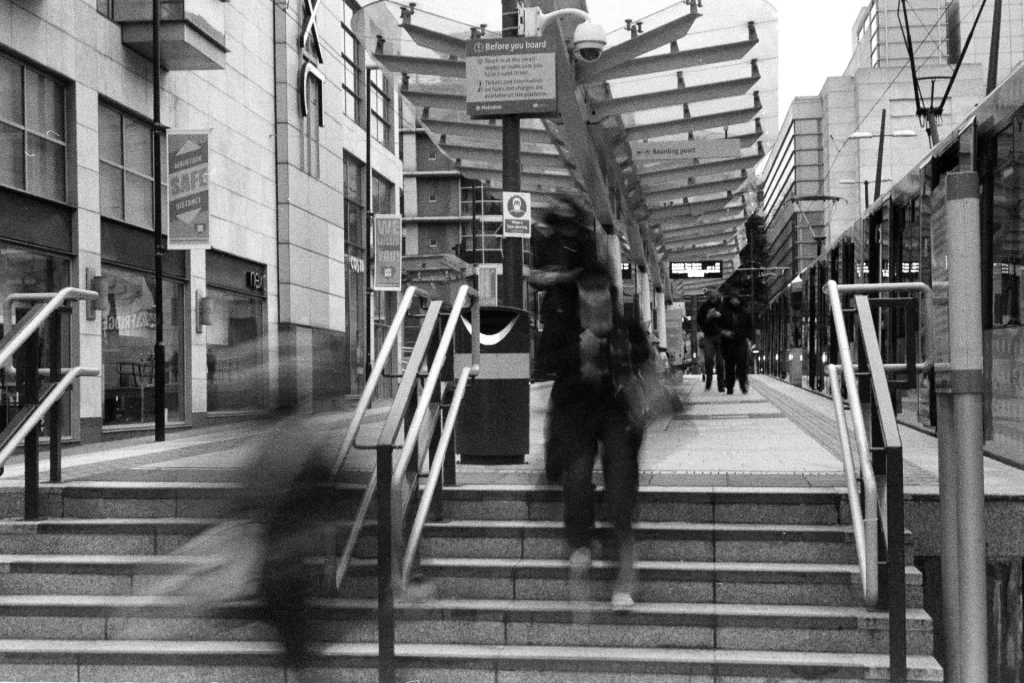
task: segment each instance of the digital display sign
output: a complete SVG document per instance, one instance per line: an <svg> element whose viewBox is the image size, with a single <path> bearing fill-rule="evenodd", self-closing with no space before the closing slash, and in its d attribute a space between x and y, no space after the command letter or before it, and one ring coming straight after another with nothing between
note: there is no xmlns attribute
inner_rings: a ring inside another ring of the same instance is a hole
<svg viewBox="0 0 1024 683"><path fill-rule="evenodd" d="M723 264L721 261L701 261L699 262L670 262L669 267L669 275L671 279L712 278L722 278Z"/></svg>
<svg viewBox="0 0 1024 683"><path fill-rule="evenodd" d="M621 265L621 271L623 280L632 280L632 264L628 262L623 262Z"/></svg>

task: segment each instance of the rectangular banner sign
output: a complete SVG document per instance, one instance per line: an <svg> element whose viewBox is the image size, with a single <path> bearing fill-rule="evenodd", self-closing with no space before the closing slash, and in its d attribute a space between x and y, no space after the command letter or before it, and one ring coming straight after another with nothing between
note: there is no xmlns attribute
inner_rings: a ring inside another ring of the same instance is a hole
<svg viewBox="0 0 1024 683"><path fill-rule="evenodd" d="M669 267L669 279L715 278L721 278L723 271L723 265L721 261L703 261L699 262L670 262Z"/></svg>
<svg viewBox="0 0 1024 683"><path fill-rule="evenodd" d="M167 197L169 212L168 249L210 248L209 227L209 130L197 131L173 131L167 133L167 152L168 186Z"/></svg>
<svg viewBox="0 0 1024 683"><path fill-rule="evenodd" d="M538 117L557 113L555 42L551 37L511 37L507 38L470 40L466 44L466 91L467 113L471 118L490 118L508 115L518 115Z"/></svg>
<svg viewBox="0 0 1024 683"><path fill-rule="evenodd" d="M740 156L740 142L738 138L723 138L725 139L648 142L636 142L631 144L634 161L641 162L680 161L729 159Z"/></svg>
<svg viewBox="0 0 1024 683"><path fill-rule="evenodd" d="M384 215L373 216L374 257L371 287L375 291L401 291L402 285L402 215Z"/></svg>

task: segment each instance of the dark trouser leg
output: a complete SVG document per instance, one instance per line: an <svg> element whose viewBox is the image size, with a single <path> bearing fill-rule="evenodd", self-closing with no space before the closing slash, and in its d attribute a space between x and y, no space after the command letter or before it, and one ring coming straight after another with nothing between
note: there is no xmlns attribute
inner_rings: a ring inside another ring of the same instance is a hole
<svg viewBox="0 0 1024 683"><path fill-rule="evenodd" d="M571 550L589 546L592 539L595 513L594 508L593 467L597 449L597 436L594 429L596 415L589 401L570 405L563 414L565 418L564 429L558 437L563 448L563 477L564 519L567 542Z"/></svg>
<svg viewBox="0 0 1024 683"><path fill-rule="evenodd" d="M717 354L713 342L705 337L702 340L702 348L704 356L704 368L705 388L709 389L712 383L712 379L717 359Z"/></svg>
<svg viewBox="0 0 1024 683"><path fill-rule="evenodd" d="M725 365L725 384L727 391L731 393L734 389L736 378L736 373L737 369L736 365L736 349L731 345L723 345L722 353L723 353Z"/></svg>
<svg viewBox="0 0 1024 683"><path fill-rule="evenodd" d="M726 372L725 367L726 365L720 341L716 343L716 369L718 381L717 385L719 389L725 388L726 382Z"/></svg>
<svg viewBox="0 0 1024 683"><path fill-rule="evenodd" d="M615 592L632 595L636 584L635 563L635 545L632 530L632 523L638 492L638 456L643 434L630 428L626 414L618 405L610 401L601 413L601 438L603 445L603 466L608 517L614 527L618 553L619 568Z"/></svg>
<svg viewBox="0 0 1024 683"><path fill-rule="evenodd" d="M736 368L735 372L741 389L745 394L748 389L748 362L747 347L745 343L736 349Z"/></svg>

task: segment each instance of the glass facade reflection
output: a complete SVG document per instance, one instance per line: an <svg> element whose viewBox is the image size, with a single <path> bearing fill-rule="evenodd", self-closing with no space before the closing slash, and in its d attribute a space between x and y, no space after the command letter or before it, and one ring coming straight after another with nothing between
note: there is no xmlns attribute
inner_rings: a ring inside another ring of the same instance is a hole
<svg viewBox="0 0 1024 683"><path fill-rule="evenodd" d="M108 286L108 308L102 319L104 382L103 421L105 425L153 422L155 389L153 352L156 322L154 298L155 279L152 275L107 265L103 270ZM184 331L181 312L182 308L183 285L178 282L163 280L164 332L166 367L165 383L167 419L171 421L183 421L183 388L185 384L182 355Z"/></svg>
<svg viewBox="0 0 1024 683"><path fill-rule="evenodd" d="M205 328L207 346L208 412L261 410L266 408L267 377L266 302L262 298L209 287L207 295L211 324Z"/></svg>

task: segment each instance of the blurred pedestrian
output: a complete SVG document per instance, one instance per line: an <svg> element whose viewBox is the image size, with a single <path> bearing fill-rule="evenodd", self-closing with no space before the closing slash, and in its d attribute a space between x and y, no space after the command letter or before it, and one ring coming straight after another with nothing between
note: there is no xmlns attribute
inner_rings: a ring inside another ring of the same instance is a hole
<svg viewBox="0 0 1024 683"><path fill-rule="evenodd" d="M579 295L576 280L587 269L597 269L596 241L589 225L587 213L575 199L564 197L557 199L535 230L532 245L533 266L529 278L530 284L543 293L540 311L541 334L538 345L537 358L543 372L555 375L550 400L552 406L559 406L571 399L574 390L572 374L569 369L574 363L559 355L563 351L552 348L554 339L560 340L575 330L577 335ZM562 476L564 447L558 441L570 431L559 423L562 413L557 410L550 410L545 429L545 470L548 481L557 483Z"/></svg>
<svg viewBox="0 0 1024 683"><path fill-rule="evenodd" d="M749 346L753 336L753 326L751 317L744 307L741 299L734 292L727 292L724 297L720 322L721 332L721 348L725 363L725 381L727 394L733 394L737 379L743 394L748 394L748 360Z"/></svg>
<svg viewBox="0 0 1024 683"><path fill-rule="evenodd" d="M717 377L718 392L725 392L725 363L721 345L721 326L720 326L722 298L718 290L710 288L705 291L705 300L698 310L697 317L697 323L702 333L701 348L704 355L704 371L705 391L710 390L713 375Z"/></svg>

